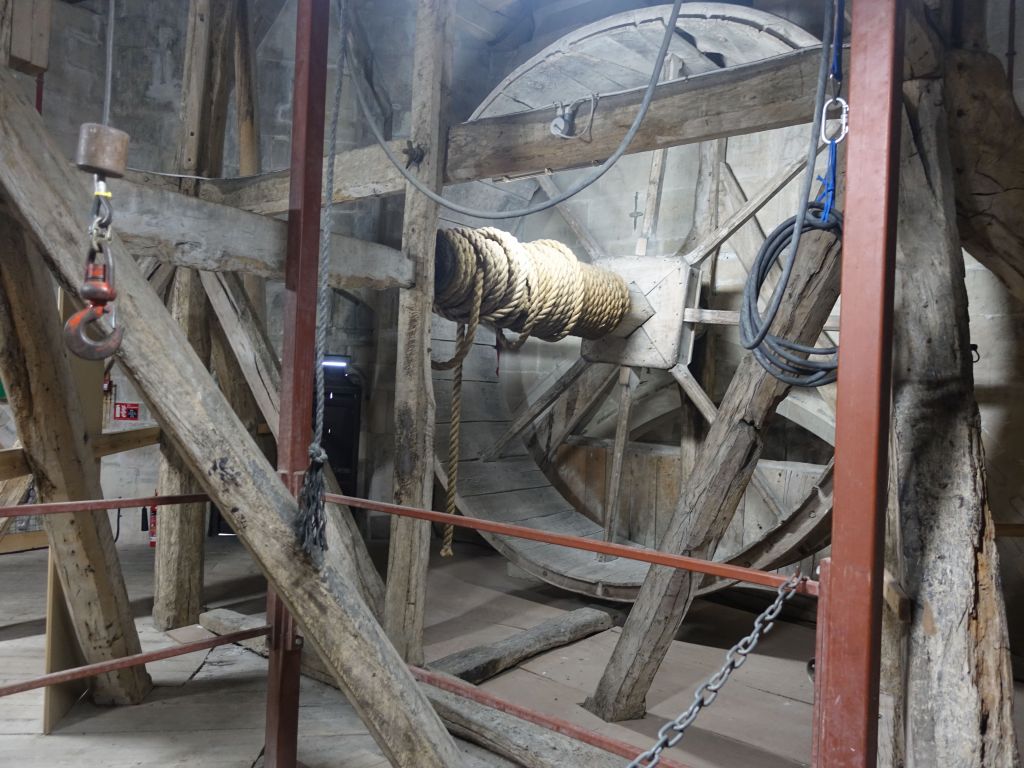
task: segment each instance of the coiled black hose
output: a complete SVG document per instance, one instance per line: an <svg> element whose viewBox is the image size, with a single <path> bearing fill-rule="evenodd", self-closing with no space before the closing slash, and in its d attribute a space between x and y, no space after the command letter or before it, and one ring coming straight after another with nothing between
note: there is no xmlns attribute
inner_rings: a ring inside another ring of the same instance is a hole
<svg viewBox="0 0 1024 768"><path fill-rule="evenodd" d="M804 345L770 334L769 329L777 314L779 301L772 301L763 316L758 307L758 298L771 269L776 262L784 259L783 274L776 287L773 299L780 298L796 260L792 250L798 217L794 216L781 223L765 240L756 257L743 292L740 319L740 332L744 347L750 349L759 363L773 376L793 386L814 387L834 382L836 378L838 347L823 348ZM841 235L842 215L833 209L825 222L819 218L825 206L818 201L807 204L807 214L803 218L801 233L817 230L829 230Z"/></svg>

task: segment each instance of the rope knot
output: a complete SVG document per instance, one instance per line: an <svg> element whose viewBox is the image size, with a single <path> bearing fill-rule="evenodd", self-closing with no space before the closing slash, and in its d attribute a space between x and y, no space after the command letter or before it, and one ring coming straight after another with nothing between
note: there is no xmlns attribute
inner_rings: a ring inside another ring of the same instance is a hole
<svg viewBox="0 0 1024 768"><path fill-rule="evenodd" d="M328 461L328 455L323 447L318 443L313 443L309 446L308 453L311 461L311 465L316 465L323 466Z"/></svg>

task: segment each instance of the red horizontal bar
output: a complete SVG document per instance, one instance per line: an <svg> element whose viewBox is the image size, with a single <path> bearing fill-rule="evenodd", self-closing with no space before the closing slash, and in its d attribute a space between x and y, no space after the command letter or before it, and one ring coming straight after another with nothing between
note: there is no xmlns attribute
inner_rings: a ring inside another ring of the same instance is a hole
<svg viewBox="0 0 1024 768"><path fill-rule="evenodd" d="M561 718L544 714L493 695L475 686L446 674L441 674L410 665L411 672L419 681L508 714L608 752L630 760L645 751L646 747L636 747L626 742L606 736L582 727ZM659 764L668 768L687 768L689 767L662 756Z"/></svg>
<svg viewBox="0 0 1024 768"><path fill-rule="evenodd" d="M788 581L788 577L755 569L662 552L650 549L549 532L526 527L437 512L336 494L325 494L326 501L363 509L419 519L441 524L448 524L496 534L525 539L639 561L776 588ZM799 584L796 591L803 595L818 596L818 582L805 578Z"/></svg>
<svg viewBox="0 0 1024 768"><path fill-rule="evenodd" d="M42 503L0 507L0 518L106 510L137 506L164 505L172 505L210 501L207 494L192 494L190 495L177 495L91 500L77 500L64 502Z"/></svg>
<svg viewBox="0 0 1024 768"><path fill-rule="evenodd" d="M108 661L94 663L47 674L28 680L0 687L0 697L11 695L43 687L96 676L123 669L237 642L269 634L270 626L263 626L257 628L242 630L206 639L124 657Z"/></svg>

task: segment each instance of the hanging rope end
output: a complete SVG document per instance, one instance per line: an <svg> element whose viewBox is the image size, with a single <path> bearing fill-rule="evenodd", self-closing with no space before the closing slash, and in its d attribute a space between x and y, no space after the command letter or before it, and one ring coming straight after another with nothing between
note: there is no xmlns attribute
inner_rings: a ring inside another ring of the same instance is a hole
<svg viewBox="0 0 1024 768"><path fill-rule="evenodd" d="M319 554L327 549L326 537L325 488L323 467L328 455L319 444L312 444L310 448L310 465L305 475L299 498L299 510L296 522L297 535L304 551L311 556Z"/></svg>

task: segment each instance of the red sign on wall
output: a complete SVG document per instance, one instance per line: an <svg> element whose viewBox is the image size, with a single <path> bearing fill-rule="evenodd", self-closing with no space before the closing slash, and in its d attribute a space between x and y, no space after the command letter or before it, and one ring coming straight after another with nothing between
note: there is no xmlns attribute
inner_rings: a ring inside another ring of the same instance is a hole
<svg viewBox="0 0 1024 768"><path fill-rule="evenodd" d="M114 405L114 420L124 420L139 421L139 403L117 402Z"/></svg>

